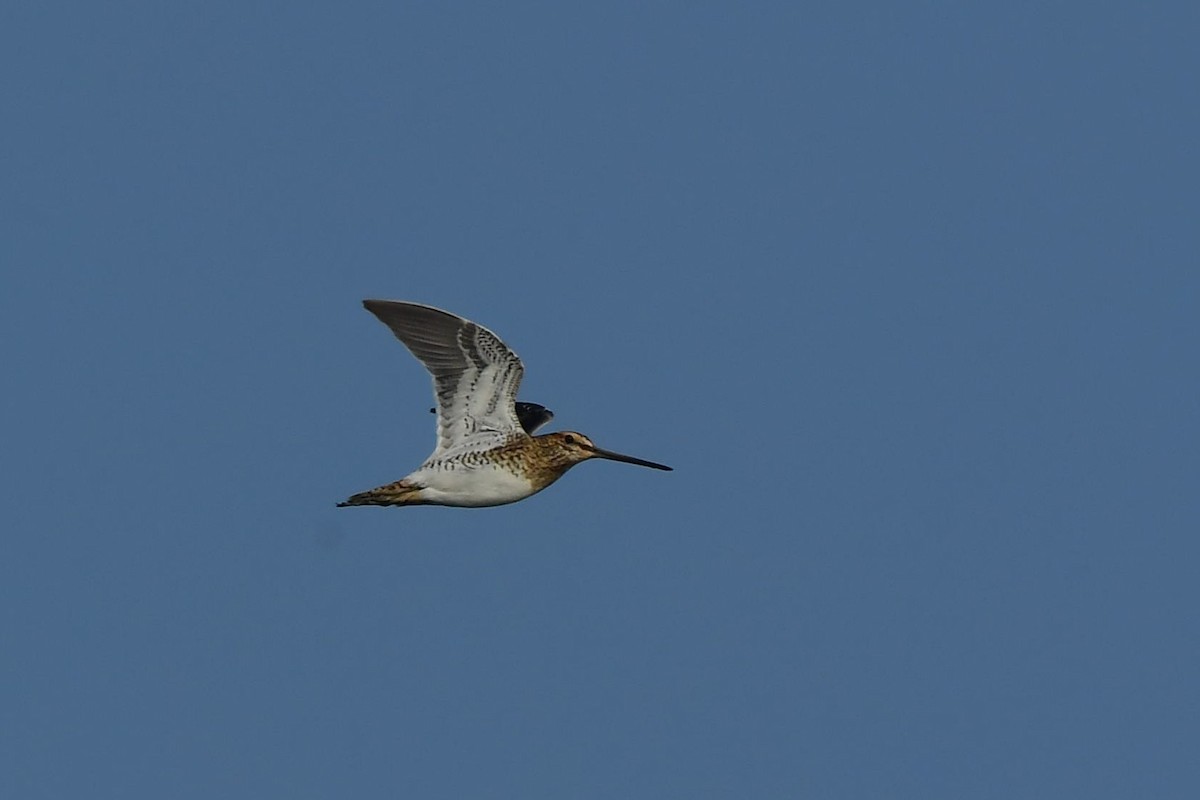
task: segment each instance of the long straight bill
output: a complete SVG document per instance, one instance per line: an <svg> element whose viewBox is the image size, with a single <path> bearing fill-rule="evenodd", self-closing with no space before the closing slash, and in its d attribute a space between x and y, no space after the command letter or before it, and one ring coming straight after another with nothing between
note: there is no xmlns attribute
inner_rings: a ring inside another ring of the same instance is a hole
<svg viewBox="0 0 1200 800"><path fill-rule="evenodd" d="M598 457L610 460L637 465L667 471L673 471L673 468L662 464L606 450L599 448L593 447L592 452Z"/></svg>

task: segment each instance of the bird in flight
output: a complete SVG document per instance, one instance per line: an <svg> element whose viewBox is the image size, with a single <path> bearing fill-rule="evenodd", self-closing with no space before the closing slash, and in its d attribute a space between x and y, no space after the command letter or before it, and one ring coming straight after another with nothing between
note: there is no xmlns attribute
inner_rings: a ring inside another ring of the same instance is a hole
<svg viewBox="0 0 1200 800"><path fill-rule="evenodd" d="M405 478L352 496L337 506L375 505L380 506L429 505L484 507L516 502L541 491L581 461L598 458L669 471L672 467L599 448L588 437L576 432L558 432L535 436L531 434L554 416L543 406L515 401L523 370L522 362L495 334L478 324L433 307L403 301L365 300L363 306L385 324L433 376L437 419L437 447L424 463Z"/></svg>

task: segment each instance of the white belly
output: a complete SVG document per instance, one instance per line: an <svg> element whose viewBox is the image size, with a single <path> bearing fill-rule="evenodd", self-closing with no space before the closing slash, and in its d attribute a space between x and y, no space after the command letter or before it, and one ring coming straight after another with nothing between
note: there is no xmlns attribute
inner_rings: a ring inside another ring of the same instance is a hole
<svg viewBox="0 0 1200 800"><path fill-rule="evenodd" d="M528 480L502 468L488 465L447 469L421 468L406 478L423 487L420 497L430 503L451 506L474 507L494 506L515 502L531 495L536 491Z"/></svg>

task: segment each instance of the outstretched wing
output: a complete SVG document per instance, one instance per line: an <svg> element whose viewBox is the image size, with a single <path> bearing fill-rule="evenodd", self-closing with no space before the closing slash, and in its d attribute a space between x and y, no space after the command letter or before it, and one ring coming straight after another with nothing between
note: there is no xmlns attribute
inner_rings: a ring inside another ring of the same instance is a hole
<svg viewBox="0 0 1200 800"><path fill-rule="evenodd" d="M538 429L553 419L554 415L552 411L538 404L518 401L515 405L516 414L523 429L531 435Z"/></svg>
<svg viewBox="0 0 1200 800"><path fill-rule="evenodd" d="M526 433L531 435L537 430L553 419L554 413L540 404L518 401L515 404L515 411L522 427ZM437 408L429 408L430 413L437 413Z"/></svg>
<svg viewBox="0 0 1200 800"><path fill-rule="evenodd" d="M515 398L523 373L522 362L499 338L485 328L460 317L432 307L402 301L364 300L364 307L383 322L433 376L438 420L438 438L434 458L451 449L492 447L516 435L525 435L514 407Z"/></svg>

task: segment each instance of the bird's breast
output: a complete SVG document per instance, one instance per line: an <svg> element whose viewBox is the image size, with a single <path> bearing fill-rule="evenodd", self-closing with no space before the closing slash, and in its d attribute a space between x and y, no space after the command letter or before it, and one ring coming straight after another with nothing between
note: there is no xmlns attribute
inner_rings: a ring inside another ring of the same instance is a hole
<svg viewBox="0 0 1200 800"><path fill-rule="evenodd" d="M421 497L431 503L453 506L480 507L507 504L523 499L539 491L545 485L537 486L524 475L497 464L470 465L464 464L445 464L424 467L408 477L422 486Z"/></svg>

